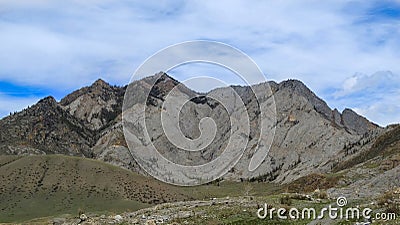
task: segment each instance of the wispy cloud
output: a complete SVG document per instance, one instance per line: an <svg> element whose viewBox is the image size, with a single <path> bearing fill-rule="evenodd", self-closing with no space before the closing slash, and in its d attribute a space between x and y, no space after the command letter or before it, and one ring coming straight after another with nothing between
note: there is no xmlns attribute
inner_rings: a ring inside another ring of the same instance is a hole
<svg viewBox="0 0 400 225"><path fill-rule="evenodd" d="M43 0L23 1L0 1L0 80L21 85L50 89L49 94L53 92L64 93L90 83L100 77L116 84L125 84L138 66L148 57L162 48L178 42L196 39L216 40L228 43L242 50L255 60L267 77L279 81L290 78L296 78L303 81L324 98L329 98L328 90L337 90L349 76L355 73L372 74L377 71L390 70L395 74L400 74L400 12L400 3L396 1L317 1L313 0L301 1L155 1L49 1ZM222 80L232 81L228 78L221 76ZM335 102L327 102L334 106Z"/></svg>
<svg viewBox="0 0 400 225"><path fill-rule="evenodd" d="M384 125L394 123L399 123L400 119L400 76L396 75L389 71L381 71L370 75L360 74L356 74L344 80L341 88L339 88L333 92L333 94L328 97L329 102L330 102L341 109L348 107L353 108L356 112L366 116L371 120L381 125Z"/></svg>
<svg viewBox="0 0 400 225"><path fill-rule="evenodd" d="M355 97L355 98L366 95L370 95L367 97L374 99L379 98L383 95L400 90L400 76L394 74L390 71L382 71L369 75L362 74L358 73L344 80L342 88L335 92L334 95L337 98L348 96Z"/></svg>

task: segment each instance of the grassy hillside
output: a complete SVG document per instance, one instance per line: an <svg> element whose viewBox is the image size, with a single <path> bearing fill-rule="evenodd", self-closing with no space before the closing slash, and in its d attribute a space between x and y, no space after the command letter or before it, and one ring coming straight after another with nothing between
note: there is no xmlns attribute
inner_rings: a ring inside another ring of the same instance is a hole
<svg viewBox="0 0 400 225"><path fill-rule="evenodd" d="M379 156L384 157L384 158L392 155L400 153L400 125L394 125L392 129L384 133L377 138L371 148L366 151L359 154L349 160L341 162L333 168L333 171L336 172L346 169L351 168L359 164Z"/></svg>
<svg viewBox="0 0 400 225"><path fill-rule="evenodd" d="M99 211L106 210L110 211L129 210L134 210L158 203L191 199L176 187L162 183L104 163L93 160L58 155L38 156L20 157L0 156L0 222L16 221L22 221L33 218L67 213L76 214L80 211Z"/></svg>
<svg viewBox="0 0 400 225"><path fill-rule="evenodd" d="M100 161L62 155L48 155L44 156L0 156L0 223L7 222L40 221L48 221L47 217L52 218L60 216L70 218L76 217L81 213L95 213L96 215L129 212L167 202L175 202L193 200L209 200L213 198L237 197L241 200L245 196L252 196L267 201L272 200L280 202L276 194L284 192L300 192L309 193L317 189L326 189L338 186L342 186L344 181L349 179L354 182L363 177L355 173L310 174L284 186L266 183L216 181L209 184L193 187L180 187L167 184ZM336 169L352 168L356 166L360 172L365 166L368 173L376 170L377 175L399 166L400 132L400 126L396 126L379 137L370 149L347 161L342 162ZM215 209L212 204L204 208L199 207L208 214L212 214L216 224L223 221L217 218L226 218L228 224L234 221L249 221L254 220L254 206L250 207L247 211L242 211L241 205ZM197 217L192 221L203 220L203 217ZM389 202L385 207L377 207L388 210ZM182 222L178 218L175 222ZM398 202L394 205L398 208Z"/></svg>
<svg viewBox="0 0 400 225"><path fill-rule="evenodd" d="M99 161L61 155L49 155L47 156L28 156L24 157L12 156L0 156L0 222L19 222L41 217L54 216L66 214L77 216L79 212L93 212L116 213L126 211L132 211L160 203L199 199L208 199L214 197L249 195L264 195L275 192L280 189L276 185L259 183L245 183L223 182L194 187L180 187L166 184L151 178L142 176L134 173Z"/></svg>

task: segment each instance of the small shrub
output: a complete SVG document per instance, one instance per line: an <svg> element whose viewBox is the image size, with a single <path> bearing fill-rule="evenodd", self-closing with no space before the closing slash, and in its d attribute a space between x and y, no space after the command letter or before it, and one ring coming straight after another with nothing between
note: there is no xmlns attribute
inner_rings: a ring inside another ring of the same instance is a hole
<svg viewBox="0 0 400 225"><path fill-rule="evenodd" d="M310 196L309 195L301 194L296 194L298 193L291 195L291 199L300 200L310 200Z"/></svg>
<svg viewBox="0 0 400 225"><path fill-rule="evenodd" d="M81 208L79 208L78 211L78 217L79 217L83 214L85 214L85 210Z"/></svg>
<svg viewBox="0 0 400 225"><path fill-rule="evenodd" d="M314 191L313 196L314 198L321 199L328 199L329 197L327 192L325 191L327 190L320 190L318 189Z"/></svg>
<svg viewBox="0 0 400 225"><path fill-rule="evenodd" d="M398 204L389 204L385 211L387 213L395 213L396 215L400 215L400 205Z"/></svg>
<svg viewBox="0 0 400 225"><path fill-rule="evenodd" d="M291 200L290 196L286 195L280 198L280 204L281 204L289 206L292 204L292 200Z"/></svg>
<svg viewBox="0 0 400 225"><path fill-rule="evenodd" d="M399 190L391 190L393 191L388 191L385 193L379 198L378 199L377 203L380 207L381 206L385 207L385 212L388 213L395 213L396 215L400 215L400 201L399 203L400 197L400 193L397 191Z"/></svg>

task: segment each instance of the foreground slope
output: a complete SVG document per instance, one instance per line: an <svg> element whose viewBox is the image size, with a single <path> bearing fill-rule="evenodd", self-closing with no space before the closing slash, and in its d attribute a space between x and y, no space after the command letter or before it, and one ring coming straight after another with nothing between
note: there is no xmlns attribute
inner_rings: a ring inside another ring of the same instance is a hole
<svg viewBox="0 0 400 225"><path fill-rule="evenodd" d="M346 186L342 187L335 187L330 190L332 195L346 195L354 197L363 198L377 197L387 192L400 187L400 125L394 125L388 127L383 133L376 138L371 145L365 146L358 151L348 153L347 156L335 161L334 172L337 174L342 174L342 178L338 183ZM395 201L400 213L400 198Z"/></svg>
<svg viewBox="0 0 400 225"><path fill-rule="evenodd" d="M144 177L120 168L96 161L81 158L57 155L48 156L30 156L26 157L10 156L0 156L0 222L13 221L17 220L22 221L32 218L68 213L77 215L79 210L86 211L105 211L134 210L158 203L187 200L191 198L176 187L159 182L153 179Z"/></svg>
<svg viewBox="0 0 400 225"><path fill-rule="evenodd" d="M59 155L49 155L45 156L0 156L0 215L0 223L9 222L40 221L35 224L42 224L50 222L55 218L62 217L70 218L73 224L82 212L88 215L113 215L125 212L133 212L139 209L165 203L184 202L197 199L203 201L215 197L227 197L247 195L253 195L262 196L280 192L280 186L264 183L237 183L225 182L193 187L180 187L166 184L151 178L147 177L95 160Z"/></svg>

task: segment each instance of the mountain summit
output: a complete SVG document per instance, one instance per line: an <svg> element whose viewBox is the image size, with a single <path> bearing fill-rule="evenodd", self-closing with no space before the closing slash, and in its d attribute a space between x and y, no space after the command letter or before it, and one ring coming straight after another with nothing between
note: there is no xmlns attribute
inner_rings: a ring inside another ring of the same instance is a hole
<svg viewBox="0 0 400 225"><path fill-rule="evenodd" d="M93 131L101 129L114 119L121 113L122 104L125 88L118 87L109 85L108 83L100 79L99 79L90 86L82 88L64 97L60 102L61 107L70 114L83 122L86 127Z"/></svg>
<svg viewBox="0 0 400 225"><path fill-rule="evenodd" d="M91 85L73 92L58 102L52 97L45 98L29 108L0 120L0 153L11 155L38 154L60 154L73 155L97 159L141 173L145 174L132 157L125 142L122 127L122 107L127 86L123 87L112 86L100 78ZM296 80L288 80L278 84L274 82L262 83L254 86L255 90L263 90L263 85L269 85L272 90L272 96L263 96L259 104L263 104L271 97L275 98L277 115L275 136L268 156L257 170L253 172L248 171L249 160L256 149L249 148L236 166L224 178L229 179L259 179L282 183L290 182L302 176L321 171L328 171L334 167L336 157L348 146L380 132L381 128L349 109L340 112L332 109L301 82ZM206 115L219 122L217 137L209 146L202 151L187 155L184 159L177 158L176 151L166 137L162 135L162 127L148 127L154 137L154 144L160 148L163 155L173 161L189 165L208 162L218 157L228 140L225 134L230 130L223 108L206 96L215 93L229 91L225 88L220 88L193 99L182 109L193 113L187 113L180 126L186 137L194 139L199 135L198 122ZM192 98L198 94L163 72L129 84L137 90L132 98L133 107L147 90L150 94L148 102L150 117L156 117L167 93L179 84L178 92L182 95ZM248 87L234 87L249 109L253 107ZM256 117L251 117L251 124L257 124ZM155 80L154 87L149 86Z"/></svg>

